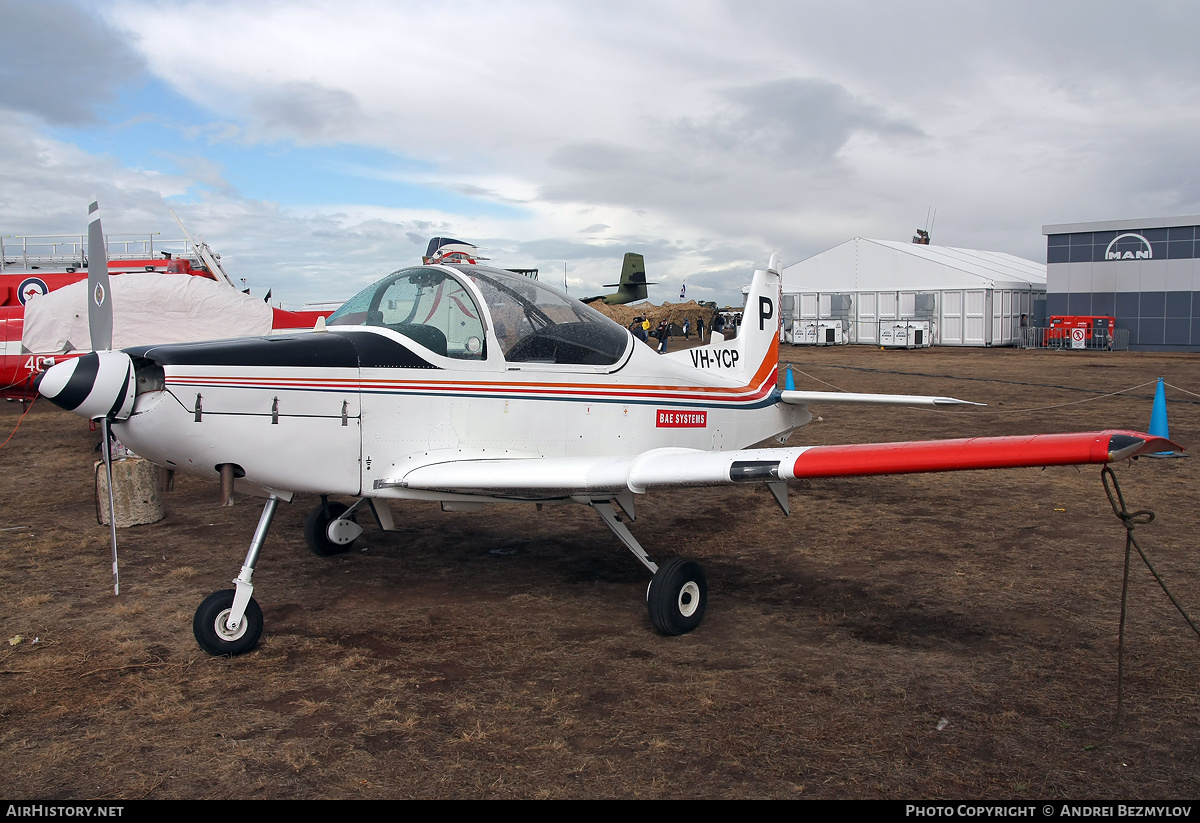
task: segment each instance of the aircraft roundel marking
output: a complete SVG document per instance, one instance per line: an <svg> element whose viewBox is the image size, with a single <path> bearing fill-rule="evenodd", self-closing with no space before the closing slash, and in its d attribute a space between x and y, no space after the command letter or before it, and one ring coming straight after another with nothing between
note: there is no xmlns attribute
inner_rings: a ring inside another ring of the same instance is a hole
<svg viewBox="0 0 1200 823"><path fill-rule="evenodd" d="M49 290L45 282L39 278L35 277L29 277L22 281L18 288L18 297L19 301L22 305L26 304L28 299L46 294Z"/></svg>
<svg viewBox="0 0 1200 823"><path fill-rule="evenodd" d="M105 292L103 284L97 282L93 295L94 304L99 307L103 305L105 297Z"/></svg>

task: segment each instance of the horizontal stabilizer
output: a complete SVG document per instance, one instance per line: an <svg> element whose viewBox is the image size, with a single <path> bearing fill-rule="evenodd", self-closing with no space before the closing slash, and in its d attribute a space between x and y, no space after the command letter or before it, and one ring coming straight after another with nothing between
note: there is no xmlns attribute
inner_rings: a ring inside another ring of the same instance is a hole
<svg viewBox="0 0 1200 823"><path fill-rule="evenodd" d="M780 402L792 405L802 405L828 403L881 404L926 406L964 405L981 406L985 404L948 397L930 396L857 393L785 390L781 392Z"/></svg>

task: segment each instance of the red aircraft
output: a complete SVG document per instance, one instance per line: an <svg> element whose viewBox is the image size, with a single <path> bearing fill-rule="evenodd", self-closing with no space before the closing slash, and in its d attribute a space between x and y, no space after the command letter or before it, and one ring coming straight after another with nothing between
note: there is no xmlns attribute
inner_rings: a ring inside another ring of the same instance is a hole
<svg viewBox="0 0 1200 823"><path fill-rule="evenodd" d="M87 279L87 237L79 235L0 236L0 397L10 400L28 400L36 394L32 378L50 364L85 353L81 350L65 353L28 351L22 344L26 304L48 293ZM159 240L155 235L105 235L109 275L156 273L199 277L237 287L221 266L220 259L200 237L193 236L179 223L187 239L168 241ZM321 311L289 311L273 307L272 331L312 329L317 320L332 313L332 309Z"/></svg>

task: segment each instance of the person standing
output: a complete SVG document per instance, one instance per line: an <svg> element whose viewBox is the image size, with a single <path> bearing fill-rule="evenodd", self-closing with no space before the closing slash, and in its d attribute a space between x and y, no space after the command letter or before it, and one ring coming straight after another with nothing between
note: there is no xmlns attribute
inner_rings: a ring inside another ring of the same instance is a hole
<svg viewBox="0 0 1200 823"><path fill-rule="evenodd" d="M682 325L682 330L686 341L690 339L690 322L688 318L685 318Z"/></svg>
<svg viewBox="0 0 1200 823"><path fill-rule="evenodd" d="M656 330L656 336L659 341L658 353L665 354L667 351L668 340L670 332L670 325L666 320L662 320Z"/></svg>

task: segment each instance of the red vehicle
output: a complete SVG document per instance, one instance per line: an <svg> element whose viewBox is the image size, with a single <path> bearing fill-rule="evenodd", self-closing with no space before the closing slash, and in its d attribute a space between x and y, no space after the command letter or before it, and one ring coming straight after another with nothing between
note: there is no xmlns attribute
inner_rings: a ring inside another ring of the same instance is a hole
<svg viewBox="0 0 1200 823"><path fill-rule="evenodd" d="M25 306L28 301L87 278L85 237L78 235L0 237L0 397L7 399L27 399L33 397L32 376L43 369L44 361L49 357L59 360L84 353L80 350L69 354L27 352L22 345ZM167 276L179 275L201 277L237 288L222 268L218 256L199 238L171 241L158 240L154 235L120 236L106 236L110 275L157 272ZM328 316L334 310L293 312L273 307L273 330L311 329L319 317Z"/></svg>
<svg viewBox="0 0 1200 823"><path fill-rule="evenodd" d="M1109 316L1059 315L1050 317L1048 326L1045 332L1045 345L1049 347L1072 348L1109 348L1112 344L1116 318Z"/></svg>

